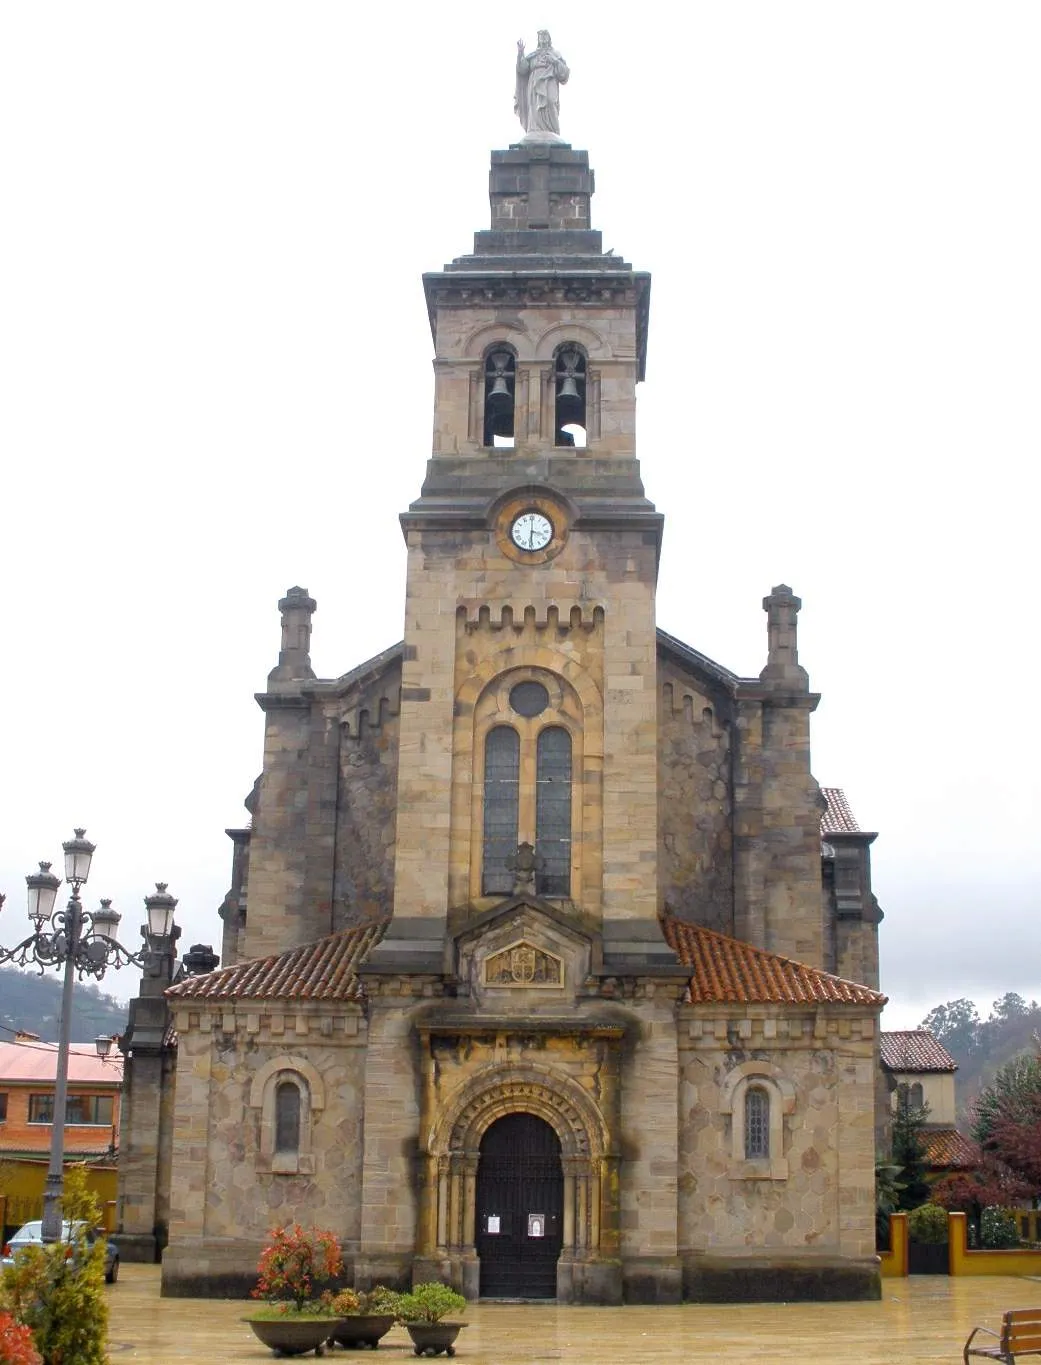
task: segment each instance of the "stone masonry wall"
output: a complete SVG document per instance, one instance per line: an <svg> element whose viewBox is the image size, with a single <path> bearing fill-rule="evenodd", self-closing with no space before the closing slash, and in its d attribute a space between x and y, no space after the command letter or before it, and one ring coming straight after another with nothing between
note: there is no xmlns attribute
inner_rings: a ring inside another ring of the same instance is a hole
<svg viewBox="0 0 1041 1365"><path fill-rule="evenodd" d="M389 917L393 907L393 884L397 821L397 780L399 739L398 694L400 687L400 667L393 667L369 694L359 698L344 729L339 754L340 774L338 805L334 899L334 924L336 928Z"/></svg>
<svg viewBox="0 0 1041 1365"><path fill-rule="evenodd" d="M876 1020L866 1012L774 1010L770 1007L734 1006L680 1011L680 1244L686 1257L741 1258L765 1253L771 1259L864 1259L874 1255L874 1104ZM764 1178L734 1156L733 1124L743 1125L743 1112L724 1113L724 1086L736 1068L744 1066L791 1088L790 1112L784 1114L779 1158L786 1169Z"/></svg>
<svg viewBox="0 0 1041 1365"><path fill-rule="evenodd" d="M659 893L663 904L679 917L733 935L734 929L732 825L732 794L729 727L722 722L710 698L679 671L659 663Z"/></svg>
<svg viewBox="0 0 1041 1365"><path fill-rule="evenodd" d="M360 1234L365 1022L359 1010L339 1004L325 1007L299 1001L297 1013L284 1013L290 1002L250 1002L236 1011L228 1001L222 1011L178 1009L175 1021L179 1036L174 1145L177 1155L170 1192L170 1245L164 1259L164 1292L184 1293L184 1282L202 1284L216 1276L253 1276L259 1249L272 1225L292 1219L334 1229L350 1254L357 1249ZM284 1174L267 1169L261 1155L261 1109L250 1100L255 1076L265 1064L279 1058L302 1058L319 1075L325 1103L312 1117L310 1136L314 1173Z"/></svg>

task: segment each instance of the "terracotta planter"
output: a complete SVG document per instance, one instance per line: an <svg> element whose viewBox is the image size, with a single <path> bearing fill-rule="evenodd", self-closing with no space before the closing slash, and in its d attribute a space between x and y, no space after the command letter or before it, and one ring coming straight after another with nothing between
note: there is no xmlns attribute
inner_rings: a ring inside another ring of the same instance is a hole
<svg viewBox="0 0 1041 1365"><path fill-rule="evenodd" d="M332 1318L296 1318L289 1316L278 1319L244 1318L261 1342L272 1350L277 1358L303 1355L312 1350L317 1357L324 1354L323 1346L343 1320Z"/></svg>
<svg viewBox="0 0 1041 1365"><path fill-rule="evenodd" d="M338 1320L332 1339L339 1345L348 1348L362 1349L367 1348L376 1349L381 1338L386 1335L394 1324L396 1317L392 1314L352 1314Z"/></svg>
<svg viewBox="0 0 1041 1365"><path fill-rule="evenodd" d="M415 1356L425 1355L434 1356L442 1354L455 1356L454 1342L460 1331L469 1324L461 1322L440 1321L435 1323L404 1323L413 1342Z"/></svg>

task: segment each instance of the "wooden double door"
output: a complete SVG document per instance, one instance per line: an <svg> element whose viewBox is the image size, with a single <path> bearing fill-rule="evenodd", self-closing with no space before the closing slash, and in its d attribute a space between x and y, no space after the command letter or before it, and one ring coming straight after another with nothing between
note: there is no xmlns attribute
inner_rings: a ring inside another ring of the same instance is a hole
<svg viewBox="0 0 1041 1365"><path fill-rule="evenodd" d="M476 1187L476 1249L480 1259L480 1292L483 1297L527 1299L556 1299L556 1266L561 1252L564 1184L559 1140L551 1125L534 1115L520 1112L506 1115L488 1127L481 1142Z"/></svg>

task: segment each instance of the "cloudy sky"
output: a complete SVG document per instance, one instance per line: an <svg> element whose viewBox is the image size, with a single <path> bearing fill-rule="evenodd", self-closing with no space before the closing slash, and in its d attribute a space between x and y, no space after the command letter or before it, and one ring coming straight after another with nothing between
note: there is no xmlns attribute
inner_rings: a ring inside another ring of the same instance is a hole
<svg viewBox="0 0 1041 1365"><path fill-rule="evenodd" d="M1041 181L1039 174L1041 8L1034 1L856 0L527 7L208 0L52 2L0 8L0 540L5 616L0 664L0 889L9 892L0 939L10 945L24 925L24 876L81 823L98 845L88 898L113 897L135 942L143 895L161 878L180 899L184 944L220 941L216 910L229 882L232 827L261 764L262 718L252 699L277 658L279 596L297 582L318 598L312 658L320 676L338 675L401 637L404 554L396 516L417 493L430 446L431 348L419 275L470 249L473 230L487 225L487 152L518 138L512 107L514 41L547 24L573 72L562 99L562 131L596 167L595 223L617 252L653 275L648 375L639 395L639 448L647 490L667 516L658 623L734 670L757 674L766 652L761 596L782 580L802 595L801 657L823 699L814 721L814 771L822 784L844 786L863 827L880 831L874 854L889 1027L914 1025L931 1005L958 996L1041 995L1038 822L1036 522L1041 425ZM106 981L122 997L134 990L127 973Z"/></svg>

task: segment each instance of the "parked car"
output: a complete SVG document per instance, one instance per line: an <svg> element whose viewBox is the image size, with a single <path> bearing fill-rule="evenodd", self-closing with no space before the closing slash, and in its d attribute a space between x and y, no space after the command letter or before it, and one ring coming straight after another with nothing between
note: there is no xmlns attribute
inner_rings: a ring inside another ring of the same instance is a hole
<svg viewBox="0 0 1041 1365"><path fill-rule="evenodd" d="M3 1247L1 1266L6 1267L14 1264L14 1256L19 1250L31 1245L38 1245L42 1243L42 1221L37 1220L25 1223ZM104 1233L97 1229L87 1229L86 1236L88 1246L93 1246L99 1238L105 1240L105 1279L107 1283L113 1283L117 1280L119 1268L119 1257L117 1245L112 1239L106 1239ZM71 1240L72 1230L80 1231L85 1225L66 1222L62 1225L61 1240L66 1243Z"/></svg>

